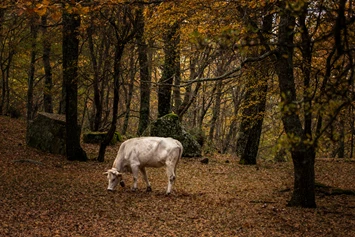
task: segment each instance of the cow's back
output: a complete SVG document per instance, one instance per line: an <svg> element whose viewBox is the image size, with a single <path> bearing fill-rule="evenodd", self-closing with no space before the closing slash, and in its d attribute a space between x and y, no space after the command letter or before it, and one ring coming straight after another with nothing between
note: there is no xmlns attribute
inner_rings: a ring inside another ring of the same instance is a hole
<svg viewBox="0 0 355 237"><path fill-rule="evenodd" d="M172 138L152 137L139 137L130 139L121 144L116 160L118 159L122 159L124 163L135 163L140 166L155 167L160 167L166 164L167 160L179 159L179 153L182 154L182 146L180 142Z"/></svg>

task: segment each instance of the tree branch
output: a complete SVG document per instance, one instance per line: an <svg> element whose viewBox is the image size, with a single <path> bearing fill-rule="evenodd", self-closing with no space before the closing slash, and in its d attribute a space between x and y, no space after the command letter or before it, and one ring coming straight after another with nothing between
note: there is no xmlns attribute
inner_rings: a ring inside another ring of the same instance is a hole
<svg viewBox="0 0 355 237"><path fill-rule="evenodd" d="M240 65L232 70L225 73L220 76L208 78L197 78L186 83L182 84L181 84L177 87L185 87L190 85L194 83L212 81L225 80L236 76L234 75L241 70L245 64L253 62L256 62L261 61L268 57L277 53L277 50L271 50L257 57L249 57L242 61Z"/></svg>

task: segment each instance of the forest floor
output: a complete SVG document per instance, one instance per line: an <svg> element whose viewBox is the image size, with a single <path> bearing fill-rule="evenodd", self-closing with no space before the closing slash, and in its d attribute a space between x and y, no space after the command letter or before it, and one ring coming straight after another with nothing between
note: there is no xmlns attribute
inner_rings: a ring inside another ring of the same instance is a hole
<svg viewBox="0 0 355 237"><path fill-rule="evenodd" d="M21 120L0 116L0 236L145 236L355 236L355 197L351 192L341 194L330 188L317 189L317 208L309 209L285 207L292 193L293 175L292 162L281 163L259 162L258 166L241 166L235 157L218 155L209 156L209 164L202 164L199 159L182 159L177 168L177 179L171 195L165 196L167 181L164 169L148 169L148 175L152 184L153 192L147 194L140 175L139 182L139 189L136 193L129 190L133 180L130 175L125 175L126 188L119 187L116 192L106 192L107 180L103 174L112 164L119 146L112 146L108 148L105 162L99 163L93 160L86 162L69 162L62 156L48 154L26 146L25 141L26 124ZM316 182L339 189L355 190L355 162L350 160L318 159L316 163ZM94 158L99 150L97 145L82 145L90 157Z"/></svg>

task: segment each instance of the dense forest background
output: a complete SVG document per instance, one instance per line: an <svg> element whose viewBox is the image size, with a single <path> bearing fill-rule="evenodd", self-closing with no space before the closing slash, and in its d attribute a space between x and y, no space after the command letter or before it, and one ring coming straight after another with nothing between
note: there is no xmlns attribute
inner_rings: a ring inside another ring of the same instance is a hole
<svg viewBox="0 0 355 237"><path fill-rule="evenodd" d="M66 113L68 121L80 121L83 130L119 132L129 137L140 135L151 121L170 112L176 113L185 127L197 136L202 134L205 139L205 152L236 153L244 164L256 164L256 158L267 160L292 160L299 176L295 175L295 194L289 204L298 204L300 196L306 197L302 206L315 206L310 189L314 189L314 157L327 157L352 158L354 151L354 19L354 1L303 1L221 1L217 0L197 1L134 1L92 0L82 1L24 0L16 1L4 0L0 8L0 113L15 116L25 116L28 121L32 120L38 111Z"/></svg>

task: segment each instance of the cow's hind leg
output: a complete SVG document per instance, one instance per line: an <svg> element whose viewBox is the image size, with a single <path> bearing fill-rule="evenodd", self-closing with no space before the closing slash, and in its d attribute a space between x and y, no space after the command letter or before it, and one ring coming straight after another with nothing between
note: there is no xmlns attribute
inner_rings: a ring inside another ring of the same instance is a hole
<svg viewBox="0 0 355 237"><path fill-rule="evenodd" d="M168 166L167 168L168 184L167 190L166 193L168 196L171 192L171 190L176 177L175 178L175 173L174 168Z"/></svg>
<svg viewBox="0 0 355 237"><path fill-rule="evenodd" d="M133 177L133 184L132 191L136 191L137 189L137 184L138 178L139 168L136 166L131 166L132 173Z"/></svg>
<svg viewBox="0 0 355 237"><path fill-rule="evenodd" d="M144 168L140 168L140 170L142 174L147 186L146 190L147 192L151 192L152 190L151 185L148 179L145 168L143 167Z"/></svg>

